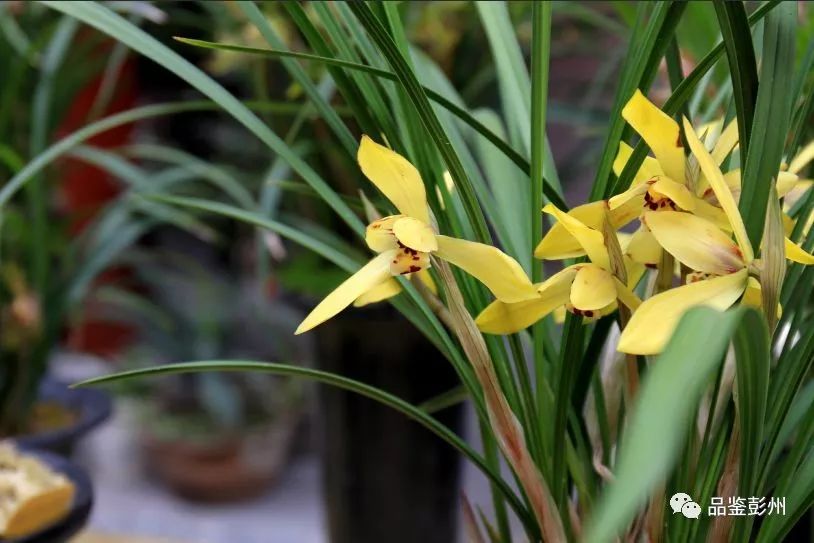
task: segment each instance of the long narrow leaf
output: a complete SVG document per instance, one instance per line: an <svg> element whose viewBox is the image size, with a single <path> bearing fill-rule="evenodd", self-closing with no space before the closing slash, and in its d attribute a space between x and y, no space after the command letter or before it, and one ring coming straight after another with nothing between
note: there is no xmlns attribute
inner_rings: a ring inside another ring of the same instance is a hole
<svg viewBox="0 0 814 543"><path fill-rule="evenodd" d="M462 439L432 416L403 400L387 392L367 384L332 373L310 368L285 364L250 361L200 361L166 365L129 371L100 377L78 383L74 386L86 386L117 382L138 378L198 372L213 371L265 372L280 375L306 378L356 393L362 395L398 411L427 428L456 449L473 463L499 490L515 512L522 518L528 519L529 513L498 473L491 470L481 456L477 453Z"/></svg>
<svg viewBox="0 0 814 543"><path fill-rule="evenodd" d="M720 43L712 49L680 83L662 107L663 112L671 116L677 114L687 103L691 97L693 92L700 84L724 51L724 43ZM636 146L624 169L612 187L608 186L603 197L608 198L627 189L647 154L647 145L641 140ZM770 0L762 5L749 16L749 24L754 25L761 20L778 4L780 0Z"/></svg>
<svg viewBox="0 0 814 543"><path fill-rule="evenodd" d="M644 380L621 446L614 480L604 494L588 529L585 541L592 543L602 543L613 540L632 519L655 486L666 477L681 452L681 443L691 427L691 418L706 387L710 382L720 364L732 336L736 333L743 336L765 333L765 328L758 313L750 309L740 308L723 313L707 308L695 308L685 314L667 347Z"/></svg>
<svg viewBox="0 0 814 543"><path fill-rule="evenodd" d="M177 41L198 47L265 56L272 58L297 58L356 71L363 71L388 80L397 81L397 75L391 71L372 66L335 58L305 53L290 51L258 48L214 42L190 38L176 37ZM423 86L424 91L429 99L443 107L486 139L502 152L524 172L530 172L530 163L501 137L479 120L466 109L433 89ZM543 188L546 198L562 209L567 209L567 205L547 177Z"/></svg>
<svg viewBox="0 0 814 543"><path fill-rule="evenodd" d="M747 155L743 166L742 191L739 206L750 241L755 248L760 246L769 196L782 159L790 122L792 98L791 93L793 86L789 84L788 77L794 72L795 56L795 30L797 15L797 6L793 3L783 2L770 12L766 19L760 75L760 81L749 147L760 151Z"/></svg>
<svg viewBox="0 0 814 543"><path fill-rule="evenodd" d="M753 43L744 2L726 2L722 0L715 0L714 4L720 27L728 61L732 82L738 126L741 159L748 157L748 145L751 133L758 87L758 75Z"/></svg>
<svg viewBox="0 0 814 543"><path fill-rule="evenodd" d="M737 407L740 435L740 447L738 496L759 496L758 488L759 466L767 406L771 360L769 332L762 318L751 324L751 334L736 333L733 339L737 369ZM747 540L754 517L747 517L734 528L733 540Z"/></svg>
<svg viewBox="0 0 814 543"><path fill-rule="evenodd" d="M319 192L323 199L352 229L361 235L364 231L364 226L361 221L317 173L241 102L220 85L195 66L139 28L100 4L85 1L67 2L44 1L45 5L74 17L126 44L130 47L156 62L184 80L217 103L254 134L276 153L284 157L296 172Z"/></svg>

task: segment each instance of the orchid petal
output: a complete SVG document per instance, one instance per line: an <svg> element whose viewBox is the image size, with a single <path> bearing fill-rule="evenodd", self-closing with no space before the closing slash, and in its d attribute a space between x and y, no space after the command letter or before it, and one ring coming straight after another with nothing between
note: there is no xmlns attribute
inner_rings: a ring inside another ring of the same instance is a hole
<svg viewBox="0 0 814 543"><path fill-rule="evenodd" d="M478 327L482 332L492 334L510 334L522 330L535 323L556 309L561 307L569 301L569 293L573 279L576 273L575 267L569 267L551 277L545 282L539 285L540 293L536 298L516 303L505 303L498 300L486 307L478 316L475 321Z"/></svg>
<svg viewBox="0 0 814 543"><path fill-rule="evenodd" d="M795 174L788 172L780 171L778 174L776 182L776 188L778 197L782 198L798 186L800 182L799 177Z"/></svg>
<svg viewBox="0 0 814 543"><path fill-rule="evenodd" d="M631 184L633 186L643 183L655 177L660 177L665 175L659 163L655 158L647 156L644 159ZM618 152L613 164L613 170L616 177L620 176L629 159L633 152L633 148L624 142L620 142Z"/></svg>
<svg viewBox="0 0 814 543"><path fill-rule="evenodd" d="M753 277L749 277L747 281L747 285L741 300L741 304L756 308L757 309L762 309L762 289L758 280Z"/></svg>
<svg viewBox="0 0 814 543"><path fill-rule="evenodd" d="M679 125L651 102L637 89L622 111L622 116L636 131L648 145L657 159L666 175L676 181L681 183L685 178L685 157L681 143Z"/></svg>
<svg viewBox="0 0 814 543"><path fill-rule="evenodd" d="M724 231L731 232L732 228L730 223L724 211L720 208L702 199L697 199L693 214L697 216L705 219L711 222Z"/></svg>
<svg viewBox="0 0 814 543"><path fill-rule="evenodd" d="M731 192L725 182L721 171L697 136L688 120L684 118L685 135L688 143L699 164L701 170L712 188L721 207L725 212L730 223L746 263L750 263L754 258L753 249L749 241L743 221Z"/></svg>
<svg viewBox="0 0 814 543"><path fill-rule="evenodd" d="M795 185L784 197L784 207L790 208L794 206L808 191L814 185L814 181L807 179L797 181Z"/></svg>
<svg viewBox="0 0 814 543"><path fill-rule="evenodd" d="M660 245L682 263L694 270L720 275L732 273L745 267L740 250L729 236L709 221L688 213L669 211L645 212L643 219Z"/></svg>
<svg viewBox="0 0 814 543"><path fill-rule="evenodd" d="M393 225L393 233L398 241L407 247L422 252L431 252L436 250L438 246L432 228L427 224L413 217L402 217L395 221Z"/></svg>
<svg viewBox="0 0 814 543"><path fill-rule="evenodd" d="M563 227L577 240L593 263L607 270L609 269L609 259L607 249L604 244L604 239L603 235L600 231L590 228L577 219L561 211L552 204L547 204L542 211L553 216L554 216Z"/></svg>
<svg viewBox="0 0 814 543"><path fill-rule="evenodd" d="M417 279L433 294L438 296L438 288L436 284L428 270L424 269L416 273Z"/></svg>
<svg viewBox="0 0 814 543"><path fill-rule="evenodd" d="M365 234L365 240L369 248L378 253L389 250L398 249L398 244L396 238L393 233L393 226L398 219L405 217L402 215L394 215L381 218L372 222L367 226Z"/></svg>
<svg viewBox="0 0 814 543"><path fill-rule="evenodd" d="M566 268L548 278L545 282L535 285L538 293L537 298L515 303L505 303L498 300L489 305L476 317L476 323L481 331L492 334L510 334L525 329L556 309L568 304L571 285L577 272L578 264Z"/></svg>
<svg viewBox="0 0 814 543"><path fill-rule="evenodd" d="M725 310L737 301L746 288L748 273L745 268L736 273L701 281L672 289L656 295L644 301L634 313L621 335L617 349L622 352L633 354L648 355L661 352L675 329L683 313L691 307L703 305L720 310Z"/></svg>
<svg viewBox="0 0 814 543"><path fill-rule="evenodd" d="M393 204L401 213L417 219L426 224L430 224L425 188L420 175L416 168L405 158L384 146L377 144L367 136L363 136L358 150L357 159L363 173Z"/></svg>
<svg viewBox="0 0 814 543"><path fill-rule="evenodd" d="M696 200L692 192L683 184L668 178L660 178L651 186L652 190L661 194L669 198L684 210L691 211L694 209Z"/></svg>
<svg viewBox="0 0 814 543"><path fill-rule="evenodd" d="M598 310L612 303L616 298L616 288L611 274L606 270L594 265L582 265L577 271L572 284L570 294L570 301L575 308L583 311L588 310Z"/></svg>
<svg viewBox="0 0 814 543"><path fill-rule="evenodd" d="M640 306L642 302L630 288L617 279L618 278L612 277L615 284L616 292L616 298L620 301L632 311L635 311Z"/></svg>
<svg viewBox="0 0 814 543"><path fill-rule="evenodd" d="M638 217L641 211L641 202L635 202L607 211L607 203L603 201L597 201L571 208L568 214L594 230L600 230L606 213L614 229L623 227ZM579 242L568 231L560 222L555 222L535 249L534 254L535 258L547 260L559 260L578 257L586 254Z"/></svg>
<svg viewBox="0 0 814 543"><path fill-rule="evenodd" d="M806 165L814 159L814 140L805 146L792 160L788 167L788 171L794 174L798 174Z"/></svg>
<svg viewBox="0 0 814 543"><path fill-rule="evenodd" d="M501 301L511 303L536 298L536 291L519 263L514 259L493 246L441 235L436 236L438 244L437 256L460 268L480 281Z"/></svg>
<svg viewBox="0 0 814 543"><path fill-rule="evenodd" d="M789 238L785 238L784 241L785 255L788 260L806 265L814 265L814 256L806 251L801 247L793 242Z"/></svg>
<svg viewBox="0 0 814 543"><path fill-rule="evenodd" d="M642 209L643 202L631 200L625 203L615 206L607 212L611 225L615 229L621 228L640 216ZM584 223L588 226L601 231L603 218L595 223L597 224ZM600 202L606 207L610 207L609 202Z"/></svg>
<svg viewBox="0 0 814 543"><path fill-rule="evenodd" d="M633 202L640 211L643 204L643 196L651 186L646 183L637 185L632 186L627 190L610 198L608 201L608 206L610 210L614 210Z"/></svg>
<svg viewBox="0 0 814 543"><path fill-rule="evenodd" d="M543 282L535 285L535 288L538 293L542 295L549 291L558 291L563 288L566 293L570 293L571 285L579 268L585 266L585 264L573 264L575 265L568 266L551 276Z"/></svg>
<svg viewBox="0 0 814 543"><path fill-rule="evenodd" d="M379 302L387 299L399 294L403 290L398 281L392 277L388 277L381 283L368 290L357 298L353 303L353 307L362 307L366 305Z"/></svg>
<svg viewBox="0 0 814 543"><path fill-rule="evenodd" d="M635 261L628 256L624 256L624 260L627 277L627 287L630 289L634 289L638 284L644 275L646 268L644 264Z"/></svg>
<svg viewBox="0 0 814 543"><path fill-rule="evenodd" d="M552 295L514 303L506 303L496 300L481 312L476 319L476 324L482 332L490 334L512 334L527 328L543 318L559 307L562 307L569 300L567 291L556 296Z"/></svg>
<svg viewBox="0 0 814 543"><path fill-rule="evenodd" d="M633 235L625 251L632 261L645 265L655 266L660 263L662 255L662 247L647 227L643 224Z"/></svg>
<svg viewBox="0 0 814 543"><path fill-rule="evenodd" d="M390 264L397 251L391 250L378 255L340 285L317 305L298 327L294 334L301 334L313 328L334 316L350 305L363 294L381 283L390 276Z"/></svg>
<svg viewBox="0 0 814 543"><path fill-rule="evenodd" d="M732 119L720 135L715 144L710 154L714 162L719 166L723 163L726 158L733 150L738 143L738 137L739 137L736 119Z"/></svg>

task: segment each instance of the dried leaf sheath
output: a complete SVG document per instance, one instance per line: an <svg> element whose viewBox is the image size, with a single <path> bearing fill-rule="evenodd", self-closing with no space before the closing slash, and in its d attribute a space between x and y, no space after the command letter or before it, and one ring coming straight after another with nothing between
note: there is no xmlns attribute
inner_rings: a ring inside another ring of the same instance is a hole
<svg viewBox="0 0 814 543"><path fill-rule="evenodd" d="M447 302L455 332L483 390L487 411L499 445L510 465L516 473L539 524L545 541L558 542L566 540L562 522L549 489L527 448L523 432L500 387L494 367L483 338L474 321L466 309L462 296L448 265L439 259L435 259L435 265L447 294Z"/></svg>

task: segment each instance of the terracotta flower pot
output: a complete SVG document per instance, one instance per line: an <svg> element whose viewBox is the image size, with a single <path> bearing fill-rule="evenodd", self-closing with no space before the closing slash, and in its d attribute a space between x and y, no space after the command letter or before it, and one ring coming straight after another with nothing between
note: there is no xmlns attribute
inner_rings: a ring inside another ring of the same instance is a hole
<svg viewBox="0 0 814 543"><path fill-rule="evenodd" d="M279 417L264 426L241 433L217 436L202 441L191 441L180 438L169 439L146 432L141 437L143 453L148 467L177 494L190 500L216 502L243 500L261 495L270 488L285 465L300 417L298 413L290 413Z"/></svg>

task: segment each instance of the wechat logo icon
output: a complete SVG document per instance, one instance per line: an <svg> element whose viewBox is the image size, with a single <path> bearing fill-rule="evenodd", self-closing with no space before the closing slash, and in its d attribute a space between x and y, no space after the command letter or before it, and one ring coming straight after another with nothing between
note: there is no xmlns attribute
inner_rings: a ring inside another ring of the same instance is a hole
<svg viewBox="0 0 814 543"><path fill-rule="evenodd" d="M699 504L693 501L689 495L685 493L675 493L670 499L669 503L673 513L682 513L686 518L693 519L698 519L701 513L701 508Z"/></svg>

